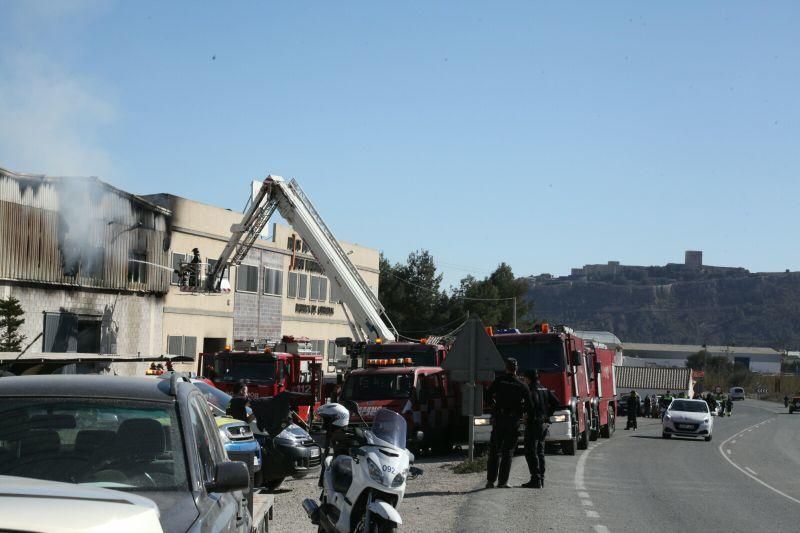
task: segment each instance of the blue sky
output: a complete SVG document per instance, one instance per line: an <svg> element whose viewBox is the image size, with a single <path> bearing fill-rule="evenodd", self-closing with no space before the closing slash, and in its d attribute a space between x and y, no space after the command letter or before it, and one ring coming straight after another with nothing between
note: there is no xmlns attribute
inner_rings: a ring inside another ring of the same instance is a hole
<svg viewBox="0 0 800 533"><path fill-rule="evenodd" d="M242 209L250 180L271 173L297 178L339 238L382 249L391 260L402 260L411 250L427 248L436 256L451 285L469 272L481 277L506 260L518 275L568 273L570 267L613 260L644 265L681 261L685 249L703 249L707 264L743 266L755 271L800 270L800 250L797 246L800 152L800 5L796 2L577 2L237 2L0 2L0 167L59 175L94 175L135 193L170 192L224 207Z"/></svg>

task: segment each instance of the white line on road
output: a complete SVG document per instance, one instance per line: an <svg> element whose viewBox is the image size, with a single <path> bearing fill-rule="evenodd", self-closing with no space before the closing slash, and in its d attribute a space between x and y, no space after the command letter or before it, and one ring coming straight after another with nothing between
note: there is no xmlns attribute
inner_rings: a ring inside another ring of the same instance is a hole
<svg viewBox="0 0 800 533"><path fill-rule="evenodd" d="M597 511L590 510L586 510L586 514L588 518L599 518L599 513L595 512Z"/></svg>
<svg viewBox="0 0 800 533"><path fill-rule="evenodd" d="M594 528L596 533L609 533L609 529L606 526L602 525L595 525Z"/></svg>
<svg viewBox="0 0 800 533"><path fill-rule="evenodd" d="M735 444L737 442L735 439L731 441L731 444Z"/></svg>
<svg viewBox="0 0 800 533"><path fill-rule="evenodd" d="M718 449L723 458L733 466L744 474L775 493L797 504L800 504L800 500L797 499L791 496L768 484L738 465L733 461L723 452L723 447L734 437L730 437L719 445Z"/></svg>
<svg viewBox="0 0 800 533"><path fill-rule="evenodd" d="M590 498L589 493L587 492L585 492L581 491L583 492L578 492L578 497L587 499Z"/></svg>
<svg viewBox="0 0 800 533"><path fill-rule="evenodd" d="M585 464L591 452L603 445L605 443L599 443L587 450L582 454L580 456L577 462L574 478L574 482L575 486L578 491L586 491L586 487L584 481Z"/></svg>
<svg viewBox="0 0 800 533"><path fill-rule="evenodd" d="M729 455L731 454L731 450L730 449L726 449L725 452Z"/></svg>
<svg viewBox="0 0 800 533"><path fill-rule="evenodd" d="M747 471L754 475L759 475L755 471L748 467L744 467Z"/></svg>
<svg viewBox="0 0 800 533"><path fill-rule="evenodd" d="M584 500L581 500L583 506L588 507L593 507L593 503L589 500Z"/></svg>

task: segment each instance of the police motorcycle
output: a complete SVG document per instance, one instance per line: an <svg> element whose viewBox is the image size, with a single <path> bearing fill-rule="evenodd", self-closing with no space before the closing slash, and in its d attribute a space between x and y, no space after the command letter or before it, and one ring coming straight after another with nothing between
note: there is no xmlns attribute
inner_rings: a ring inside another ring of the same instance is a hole
<svg viewBox="0 0 800 533"><path fill-rule="evenodd" d="M350 410L343 405L332 403L320 406L316 413L322 420L326 433L320 502L309 499L303 500L303 507L313 524L317 525L320 532L333 533L381 533L393 531L403 522L397 509L403 498L407 480L422 474L422 470L409 465L415 458L406 448L406 422L399 414L386 409L377 410L371 428L363 421L365 428L358 427L350 428ZM358 406L351 402L343 402L351 405L354 412L358 413ZM333 445L334 456L328 455Z"/></svg>

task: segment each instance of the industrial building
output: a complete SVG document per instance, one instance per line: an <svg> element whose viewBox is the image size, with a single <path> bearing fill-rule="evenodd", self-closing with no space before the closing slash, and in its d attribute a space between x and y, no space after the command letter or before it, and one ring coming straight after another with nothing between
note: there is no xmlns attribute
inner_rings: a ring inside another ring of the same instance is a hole
<svg viewBox="0 0 800 533"><path fill-rule="evenodd" d="M274 343L286 334L309 339L314 350L327 356L329 373L345 362L343 351L334 345L335 338L352 336L348 313L309 249L287 225L271 224L270 233L257 240L242 264L225 273L226 283L221 291L207 291L204 285L205 277L229 239L231 225L241 222L241 213L168 194L138 196L116 188L96 178L63 178L23 174L0 169L0 298L17 297L26 313L21 332L30 346L15 364L15 371L92 371L115 362L149 361L163 357L185 359L187 369L200 351L217 351L234 344L258 347ZM362 246L339 242L369 287L378 294L379 251ZM16 360L19 353L0 354L0 363ZM139 373L143 366L126 366L135 370L117 373ZM191 268L188 281L185 272L193 260L200 264Z"/></svg>
<svg viewBox="0 0 800 533"><path fill-rule="evenodd" d="M644 366L648 365L671 366L685 366L688 357L703 350L710 356L723 356L735 363L741 363L754 372L769 374L781 372L782 353L771 348L728 346L715 346L633 343L626 342L623 347L624 351L623 365L630 366Z"/></svg>

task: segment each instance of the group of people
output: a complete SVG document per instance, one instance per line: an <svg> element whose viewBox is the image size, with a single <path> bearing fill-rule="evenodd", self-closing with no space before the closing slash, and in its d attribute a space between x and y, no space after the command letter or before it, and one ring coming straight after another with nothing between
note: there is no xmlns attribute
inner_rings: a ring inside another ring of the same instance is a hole
<svg viewBox="0 0 800 533"><path fill-rule="evenodd" d="M526 370L523 374L524 382L517 377L518 364L514 358L508 358L505 364L505 373L497 377L487 391L487 399L494 407L493 424L489 447L486 488L494 488L496 483L498 488L509 488L508 481L510 475L513 453L518 443L520 421L525 420L524 447L526 460L530 475L530 480L521 486L527 488L540 488L544 487L545 467L544 440L546 436L550 418L560 404L551 390L541 386L537 370Z"/></svg>

